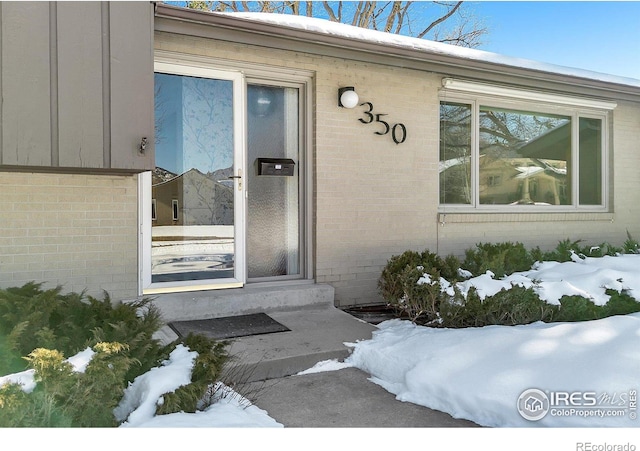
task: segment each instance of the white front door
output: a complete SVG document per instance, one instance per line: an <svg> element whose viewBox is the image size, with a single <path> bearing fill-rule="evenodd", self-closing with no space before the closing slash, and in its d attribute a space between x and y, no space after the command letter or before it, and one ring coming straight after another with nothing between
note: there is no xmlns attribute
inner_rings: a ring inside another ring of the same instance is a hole
<svg viewBox="0 0 640 451"><path fill-rule="evenodd" d="M144 174L141 181L147 210L141 217L152 218L144 224L142 287L144 293L213 288L241 287L246 282L245 245L245 200L246 196L245 165L245 102L245 81L242 73L159 62L155 63L155 170Z"/></svg>

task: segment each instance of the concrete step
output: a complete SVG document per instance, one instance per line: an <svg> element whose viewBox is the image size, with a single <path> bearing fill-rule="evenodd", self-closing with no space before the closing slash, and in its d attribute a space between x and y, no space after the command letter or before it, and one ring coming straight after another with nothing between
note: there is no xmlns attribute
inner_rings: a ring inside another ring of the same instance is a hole
<svg viewBox="0 0 640 451"><path fill-rule="evenodd" d="M264 312L268 314L272 311L291 311L303 308L322 308L334 305L334 287L324 284L302 283L294 283L280 286L267 286L263 284L249 285L239 288L216 290L208 290L178 293L171 293L152 295L153 303L160 311L166 322L185 320L204 319Z"/></svg>
<svg viewBox="0 0 640 451"><path fill-rule="evenodd" d="M228 351L231 359L226 368L224 380L234 385L285 377L307 369L324 360L333 359L344 360L350 353L351 349L344 343L352 343L370 338L376 327L353 316L333 306L322 306L314 305L291 310L272 310L268 312L269 316L287 327L290 331L235 338L229 341ZM170 342L178 336L166 325L157 336L164 342Z"/></svg>
<svg viewBox="0 0 640 451"><path fill-rule="evenodd" d="M322 360L337 359L342 360L350 355L351 349L344 343L351 343L370 338L376 327L334 307L310 308L284 312L269 312L272 318L289 328L291 331L270 334L256 335L234 339L228 349L232 359L228 370L230 375L235 375L247 382L271 379L292 375L309 368Z"/></svg>

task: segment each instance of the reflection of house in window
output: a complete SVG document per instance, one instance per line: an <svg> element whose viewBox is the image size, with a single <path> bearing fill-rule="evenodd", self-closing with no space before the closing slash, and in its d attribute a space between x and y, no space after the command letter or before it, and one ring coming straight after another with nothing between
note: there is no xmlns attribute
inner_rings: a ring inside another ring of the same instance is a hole
<svg viewBox="0 0 640 451"><path fill-rule="evenodd" d="M566 198L568 195L568 191L566 181L560 181L558 185L558 190L561 197Z"/></svg>
<svg viewBox="0 0 640 451"><path fill-rule="evenodd" d="M479 183L480 195L480 203L489 205L527 205L540 204L560 205L568 203L565 195L558 192L558 186L566 176L566 163L562 161L541 160L526 158L514 158L486 159L482 158L480 167L481 171L491 171L492 175L486 176L483 183Z"/></svg>
<svg viewBox="0 0 640 451"><path fill-rule="evenodd" d="M529 181L529 190L530 196L535 199L538 195L538 179L533 179Z"/></svg>
<svg viewBox="0 0 640 451"><path fill-rule="evenodd" d="M502 183L502 179L501 175L489 175L487 178L487 184L489 187L498 186Z"/></svg>
<svg viewBox="0 0 640 451"><path fill-rule="evenodd" d="M231 186L225 185L228 176L232 174L231 168L215 171L211 173L204 174L196 169L191 169L181 175L176 175L157 167L152 188L152 197L157 201L155 226L179 225L183 226L200 225L233 225L233 190Z"/></svg>
<svg viewBox="0 0 640 451"><path fill-rule="evenodd" d="M152 220L157 220L157 212L156 214L157 203L155 197L153 200L152 198Z"/></svg>
<svg viewBox="0 0 640 451"><path fill-rule="evenodd" d="M178 210L178 201L177 199L173 199L172 202L172 217L173 221L178 221L179 217Z"/></svg>

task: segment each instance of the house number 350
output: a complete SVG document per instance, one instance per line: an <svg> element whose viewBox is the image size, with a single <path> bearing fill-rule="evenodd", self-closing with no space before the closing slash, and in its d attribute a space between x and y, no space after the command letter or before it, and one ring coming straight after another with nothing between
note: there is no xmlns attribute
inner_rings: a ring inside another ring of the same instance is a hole
<svg viewBox="0 0 640 451"><path fill-rule="evenodd" d="M378 135L386 135L390 133L393 140L397 145L406 141L407 135L407 131L405 125L401 123L398 123L391 125L381 118L388 114L376 113L373 112L373 104L370 102L364 102L359 106L368 106L368 110L364 112L365 117L357 119L364 124L380 123L383 127L382 131L375 131L374 133Z"/></svg>

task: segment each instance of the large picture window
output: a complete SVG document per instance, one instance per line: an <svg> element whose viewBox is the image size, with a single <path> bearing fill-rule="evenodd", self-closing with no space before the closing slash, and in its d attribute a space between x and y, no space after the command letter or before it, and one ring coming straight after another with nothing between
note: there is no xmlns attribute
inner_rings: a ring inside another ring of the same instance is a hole
<svg viewBox="0 0 640 451"><path fill-rule="evenodd" d="M440 101L440 153L439 172L440 204L479 209L561 209L582 208L601 209L605 207L605 146L606 114L601 111L578 108L556 107L524 102L493 102L485 98L472 96L468 98L445 96Z"/></svg>

